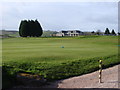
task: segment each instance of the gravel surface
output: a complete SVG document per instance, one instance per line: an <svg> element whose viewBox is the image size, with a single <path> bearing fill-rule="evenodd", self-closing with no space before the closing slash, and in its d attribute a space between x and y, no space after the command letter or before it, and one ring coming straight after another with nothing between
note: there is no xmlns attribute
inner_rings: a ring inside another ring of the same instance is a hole
<svg viewBox="0 0 120 90"><path fill-rule="evenodd" d="M60 80L55 82L49 83L51 84L43 87L44 88L119 88L118 85L119 87L118 83L120 84L120 81L118 82L118 67L120 67L120 65L116 65L116 66L108 68L103 70L102 75L102 83L99 83L99 78L98 80L99 76L99 72L98 71L88 74L87 74L80 76L70 78L62 80Z"/></svg>

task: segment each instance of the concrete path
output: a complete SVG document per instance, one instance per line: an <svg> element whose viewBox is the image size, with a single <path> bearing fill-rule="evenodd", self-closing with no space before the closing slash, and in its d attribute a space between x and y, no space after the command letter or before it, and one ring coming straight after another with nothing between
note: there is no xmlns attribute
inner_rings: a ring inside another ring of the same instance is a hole
<svg viewBox="0 0 120 90"><path fill-rule="evenodd" d="M87 74L80 76L74 77L62 80L60 80L55 82L49 83L51 84L43 87L44 88L116 88L120 87L120 80L118 83L118 66L119 68L119 73L120 71L120 65L116 65L116 66L105 69L103 71L102 75L103 75L102 79L102 83L99 83L99 78L98 80L99 73L98 71L88 74Z"/></svg>

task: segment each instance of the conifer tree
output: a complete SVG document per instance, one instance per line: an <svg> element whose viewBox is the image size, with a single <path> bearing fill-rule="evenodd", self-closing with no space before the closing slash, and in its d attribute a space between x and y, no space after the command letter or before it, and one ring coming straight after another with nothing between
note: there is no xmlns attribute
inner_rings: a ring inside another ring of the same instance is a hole
<svg viewBox="0 0 120 90"><path fill-rule="evenodd" d="M111 33L112 35L116 35L115 30L114 32L114 28Z"/></svg>
<svg viewBox="0 0 120 90"><path fill-rule="evenodd" d="M110 35L110 32L108 28L107 27L104 34L106 35Z"/></svg>
<svg viewBox="0 0 120 90"><path fill-rule="evenodd" d="M33 21L35 20L27 20L29 21L25 20L22 20L19 27L19 35L22 37L28 37L26 36L33 37L40 37L41 36L43 32L42 28L40 24L37 20Z"/></svg>
<svg viewBox="0 0 120 90"><path fill-rule="evenodd" d="M28 24L27 20L23 20L25 21L21 21L19 29L19 33L21 37L27 37L28 28Z"/></svg>
<svg viewBox="0 0 120 90"><path fill-rule="evenodd" d="M22 33L23 21L21 21L19 28L19 34L22 38Z"/></svg>
<svg viewBox="0 0 120 90"><path fill-rule="evenodd" d="M42 27L41 27L40 23L36 20L35 19L36 31L36 37L38 37L42 35L43 33Z"/></svg>

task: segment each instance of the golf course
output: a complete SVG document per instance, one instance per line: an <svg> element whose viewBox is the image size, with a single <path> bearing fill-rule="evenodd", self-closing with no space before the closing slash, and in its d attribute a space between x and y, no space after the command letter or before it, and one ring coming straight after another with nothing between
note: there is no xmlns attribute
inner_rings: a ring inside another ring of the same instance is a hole
<svg viewBox="0 0 120 90"><path fill-rule="evenodd" d="M94 35L96 36L89 36L69 37L30 37L22 38L24 37L12 38L4 38L2 41L2 56L3 76L3 80L5 84L9 85L10 81L7 81L7 80L6 76L11 78L11 82L15 78L17 73L20 72L28 72L34 74L43 75L46 79L47 81L51 81L68 78L70 77L82 75L88 73L95 71L99 69L99 60L103 60L104 67L102 68L106 68L120 63L118 59L118 36L100 36Z"/></svg>

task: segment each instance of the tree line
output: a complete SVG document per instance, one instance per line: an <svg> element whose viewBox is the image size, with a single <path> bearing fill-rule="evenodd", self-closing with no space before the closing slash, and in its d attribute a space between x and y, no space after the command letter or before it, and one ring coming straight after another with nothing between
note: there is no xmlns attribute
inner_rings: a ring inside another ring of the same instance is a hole
<svg viewBox="0 0 120 90"><path fill-rule="evenodd" d="M43 32L42 28L40 24L37 20L33 21L35 20L22 20L19 27L19 35L22 37L40 37L43 33ZM110 33L110 31L107 27L104 33L104 35L117 35L114 30L114 28ZM99 29L96 33L94 31L90 32L94 35L94 34L101 35L101 33ZM120 35L119 31L118 34L119 35Z"/></svg>
<svg viewBox="0 0 120 90"><path fill-rule="evenodd" d="M114 30L113 28L111 32L110 31L107 27L105 30L105 32L101 32L100 30L95 31L97 32L92 31L91 33L94 35L113 35L113 36L117 35ZM119 31L118 34L119 36Z"/></svg>
<svg viewBox="0 0 120 90"><path fill-rule="evenodd" d="M32 37L40 37L41 36L43 32L42 28L40 24L37 20L33 21L35 20L22 20L19 27L19 35L22 37L29 37L27 36Z"/></svg>
<svg viewBox="0 0 120 90"><path fill-rule="evenodd" d="M113 28L110 34L110 32L108 28L107 27L104 34L107 35L116 35L115 31L114 30Z"/></svg>

